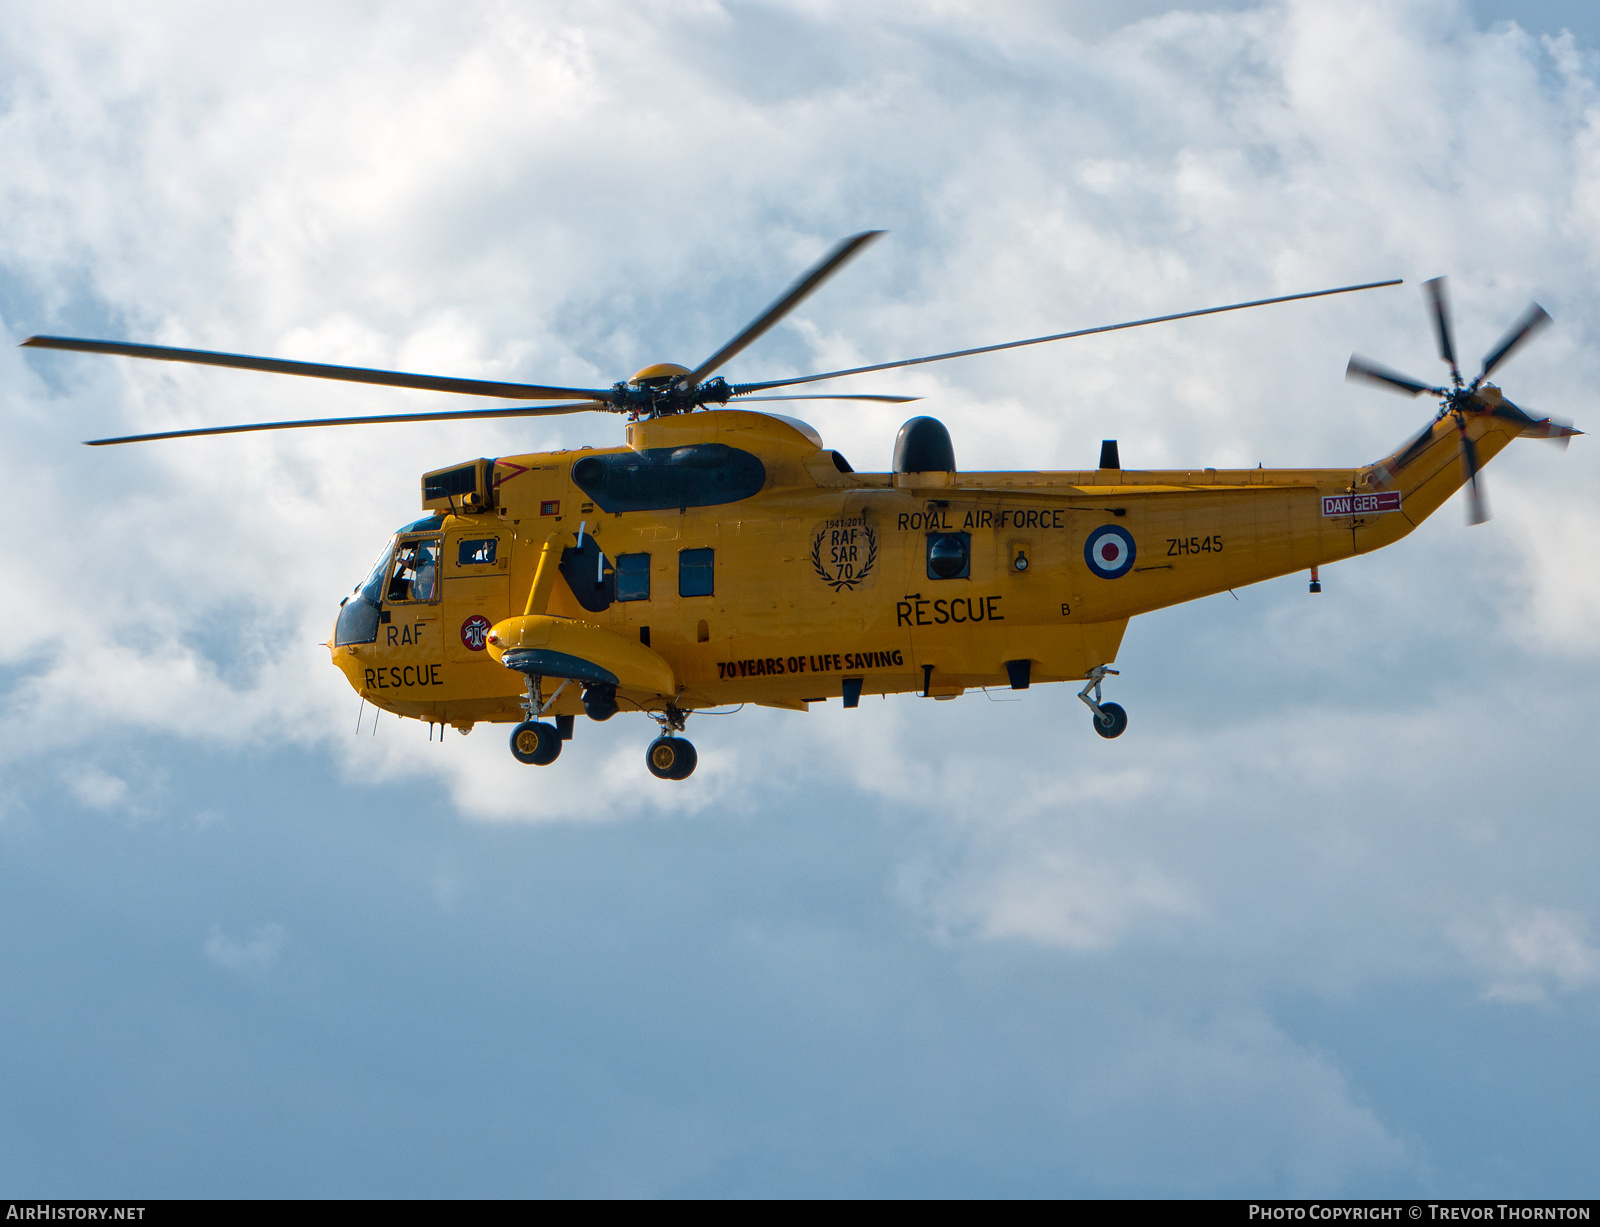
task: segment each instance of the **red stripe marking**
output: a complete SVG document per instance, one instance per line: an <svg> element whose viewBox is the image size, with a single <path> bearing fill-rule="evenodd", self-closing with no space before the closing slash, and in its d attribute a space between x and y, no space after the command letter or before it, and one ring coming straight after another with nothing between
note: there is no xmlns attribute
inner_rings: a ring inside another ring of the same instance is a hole
<svg viewBox="0 0 1600 1227"><path fill-rule="evenodd" d="M496 476L494 483L496 489L502 484L530 470L526 467L516 465L506 461L495 459L494 468L504 467L515 471L504 477Z"/></svg>

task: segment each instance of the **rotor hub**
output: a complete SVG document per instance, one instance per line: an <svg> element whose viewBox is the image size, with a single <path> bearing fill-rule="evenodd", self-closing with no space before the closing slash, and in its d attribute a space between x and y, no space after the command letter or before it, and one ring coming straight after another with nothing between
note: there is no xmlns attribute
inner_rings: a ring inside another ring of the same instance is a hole
<svg viewBox="0 0 1600 1227"><path fill-rule="evenodd" d="M730 399L734 391L722 377L715 377L697 385L689 385L686 377L693 375L688 369L672 363L660 363L643 368L627 381L613 385L610 403L613 408L629 414L631 418L651 418L686 413L710 404L725 405Z"/></svg>

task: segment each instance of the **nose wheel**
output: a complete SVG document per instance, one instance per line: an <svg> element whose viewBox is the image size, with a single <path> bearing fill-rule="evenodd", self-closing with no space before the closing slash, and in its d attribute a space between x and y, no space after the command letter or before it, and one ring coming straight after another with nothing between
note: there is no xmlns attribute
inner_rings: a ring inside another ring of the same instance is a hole
<svg viewBox="0 0 1600 1227"><path fill-rule="evenodd" d="M526 695L522 705L527 719L513 727L510 738L510 747L514 758L523 764L543 766L552 764L560 754L564 731L570 736L570 716L556 718L565 728L539 719L555 702L567 685L564 679L548 700L543 698L543 677L530 673L525 675Z"/></svg>
<svg viewBox="0 0 1600 1227"><path fill-rule="evenodd" d="M1128 718L1122 706L1115 702L1102 702L1101 685L1106 675L1116 675L1118 671L1102 665L1090 670L1087 675L1087 683L1078 696L1093 713L1093 730L1103 738L1110 739L1120 736L1127 728Z"/></svg>
<svg viewBox="0 0 1600 1227"><path fill-rule="evenodd" d="M518 761L525 764L543 766L553 763L560 754L561 742L559 731L555 725L540 721L525 721L515 726L510 737L511 752Z"/></svg>
<svg viewBox="0 0 1600 1227"><path fill-rule="evenodd" d="M683 780L693 772L697 763L697 752L689 740L674 736L662 736L651 742L646 751L646 764L649 771L657 778L667 780Z"/></svg>

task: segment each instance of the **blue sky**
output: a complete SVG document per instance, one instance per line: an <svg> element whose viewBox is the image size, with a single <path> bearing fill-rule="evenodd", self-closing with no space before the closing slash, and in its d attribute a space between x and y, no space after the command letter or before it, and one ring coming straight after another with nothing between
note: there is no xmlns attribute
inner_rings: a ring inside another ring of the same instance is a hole
<svg viewBox="0 0 1600 1227"><path fill-rule="evenodd" d="M617 440L613 421L439 425L86 452L79 439L128 430L444 406L443 398L3 348L0 387L13 528L0 660L0 1187L15 1195L1595 1195L1599 979L1595 737L1600 669L1600 464L1591 443L1515 446L1486 473L1495 520L1469 531L1455 502L1393 550L1326 569L1319 598L1296 576L1134 621L1110 692L1131 714L1126 736L1102 743L1070 689L695 719L700 771L676 787L644 773L645 724L585 726L553 769L518 767L493 727L431 743L423 727L365 715L318 645L389 531L416 516L416 475L459 459ZM1450 274L1462 348L1480 354L1535 296L1557 323L1497 375L1518 403L1592 427L1600 234L1600 26L1582 5L1299 1L1168 12L1166 5L548 4L18 6L0 37L0 318L11 341L45 330L451 373L592 385L658 360L697 362L839 236L874 225L891 233L728 370L733 378L828 368L1392 275L1406 287L880 376L861 390L910 393L950 425L962 467L1088 467L1113 435L1128 466L1357 464L1391 450L1427 409L1341 379L1352 349L1426 377L1438 372L1416 283ZM801 410L859 469L886 467L901 409L818 404Z"/></svg>

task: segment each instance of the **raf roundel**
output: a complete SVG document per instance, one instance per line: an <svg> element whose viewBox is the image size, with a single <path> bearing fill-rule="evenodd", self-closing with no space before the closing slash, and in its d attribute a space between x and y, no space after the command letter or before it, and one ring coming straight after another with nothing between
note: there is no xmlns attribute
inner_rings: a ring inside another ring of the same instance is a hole
<svg viewBox="0 0 1600 1227"><path fill-rule="evenodd" d="M1111 524L1097 529L1090 534L1085 545L1085 561L1095 575L1108 579L1118 578L1126 574L1132 567L1136 557L1136 546L1133 536L1123 528Z"/></svg>

